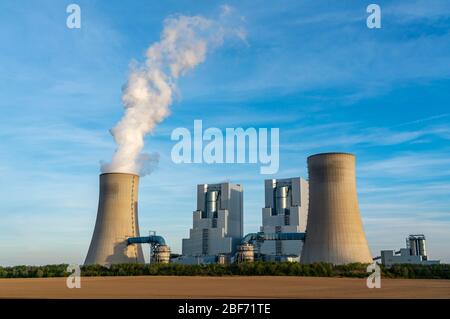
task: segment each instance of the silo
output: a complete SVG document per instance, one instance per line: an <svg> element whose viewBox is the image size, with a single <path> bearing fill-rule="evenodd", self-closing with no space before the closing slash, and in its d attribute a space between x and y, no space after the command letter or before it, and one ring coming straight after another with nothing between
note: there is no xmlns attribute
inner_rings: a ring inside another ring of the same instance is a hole
<svg viewBox="0 0 450 319"><path fill-rule="evenodd" d="M427 260L426 241L425 237L422 233L418 235L410 235L406 238L407 246L410 250L410 254L413 256L422 256L422 260Z"/></svg>
<svg viewBox="0 0 450 319"><path fill-rule="evenodd" d="M123 263L144 263L144 259L141 245L127 245L127 237L139 237L138 214L138 190L139 176L133 174L119 173L106 173L100 175L100 181L99 200L96 223L93 235L85 262L85 264L96 264L105 265Z"/></svg>
<svg viewBox="0 0 450 319"><path fill-rule="evenodd" d="M419 249L419 253L423 260L427 260L427 256L426 245L425 237L423 237L418 239Z"/></svg>
<svg viewBox="0 0 450 319"><path fill-rule="evenodd" d="M325 153L309 156L308 161L309 185L309 208L305 242L302 252L301 259L302 263L326 262L334 264L363 263L372 263L372 258L364 232L357 201L355 168L355 156L347 153Z"/></svg>
<svg viewBox="0 0 450 319"><path fill-rule="evenodd" d="M153 250L153 252L151 260L152 263L164 263L166 264L170 262L170 254L171 252L169 246L165 245L157 245Z"/></svg>
<svg viewBox="0 0 450 319"><path fill-rule="evenodd" d="M244 243L239 245L238 244L237 251L235 260L237 263L252 262L254 261L254 246L251 244L247 243Z"/></svg>
<svg viewBox="0 0 450 319"><path fill-rule="evenodd" d="M414 236L410 236L408 240L409 242L407 246L408 247L410 247L410 254L413 256L419 256L420 254L417 240L416 239Z"/></svg>

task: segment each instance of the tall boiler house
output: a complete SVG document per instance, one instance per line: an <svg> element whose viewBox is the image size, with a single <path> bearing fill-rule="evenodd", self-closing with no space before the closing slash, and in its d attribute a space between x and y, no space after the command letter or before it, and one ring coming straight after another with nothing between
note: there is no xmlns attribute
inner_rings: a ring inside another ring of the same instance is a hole
<svg viewBox="0 0 450 319"><path fill-rule="evenodd" d="M372 263L372 258L363 228L358 205L356 187L355 164L355 156L347 153L324 153L308 156L309 190L309 208L305 243L302 251L301 262L305 264L319 262L326 262L334 264L363 263Z"/></svg>
<svg viewBox="0 0 450 319"><path fill-rule="evenodd" d="M182 252L184 256L216 256L220 254L226 254L230 255L236 253L236 248L243 236L243 188L240 184L224 183L218 184L203 184L197 185L197 210L193 212L193 226L190 230L190 237L182 240Z"/></svg>
<svg viewBox="0 0 450 319"><path fill-rule="evenodd" d="M305 232L307 220L308 206L308 182L300 177L295 178L275 179L265 180L265 206L262 210L262 218L263 224L259 231L266 233L292 233ZM302 240L271 240L262 242L260 246L259 252L267 256L299 256L303 245Z"/></svg>
<svg viewBox="0 0 450 319"><path fill-rule="evenodd" d="M144 258L141 245L127 245L127 237L139 237L138 214L138 192L139 176L133 174L121 173L105 173L100 175L100 185L98 211L93 235L85 262L86 265L93 264L105 265L123 263L144 263Z"/></svg>

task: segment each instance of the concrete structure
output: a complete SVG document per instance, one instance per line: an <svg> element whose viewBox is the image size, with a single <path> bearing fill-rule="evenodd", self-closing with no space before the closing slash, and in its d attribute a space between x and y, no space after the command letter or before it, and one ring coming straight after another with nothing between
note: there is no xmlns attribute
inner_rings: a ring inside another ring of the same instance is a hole
<svg viewBox="0 0 450 319"><path fill-rule="evenodd" d="M214 256L214 261L218 254L227 254L234 255L236 248L243 236L243 187L237 184L225 183L219 184L202 184L197 186L197 210L193 212L193 227L190 231L190 238L182 240L182 249L183 257ZM208 260L212 258L202 258L202 260ZM198 262L199 258L193 258ZM190 258L183 258L187 260Z"/></svg>
<svg viewBox="0 0 450 319"><path fill-rule="evenodd" d="M390 250L385 250L381 251L381 256L376 259L382 258L381 259L382 264L388 267L392 266L394 264L414 264L429 265L440 264L440 260L428 260L427 252L426 247L426 240L425 235L422 234L418 235L409 235L406 239L406 248L402 248L398 251Z"/></svg>
<svg viewBox="0 0 450 319"><path fill-rule="evenodd" d="M155 246L152 252L151 258L151 262L154 263L169 263L170 259L170 250L169 246L165 245L158 245L156 246Z"/></svg>
<svg viewBox="0 0 450 319"><path fill-rule="evenodd" d="M372 263L372 258L364 232L358 206L356 187L355 164L355 156L347 153L326 153L313 155L308 158L309 186L309 210L305 244L301 256L301 263L327 262L334 264L345 264L358 262L363 263Z"/></svg>
<svg viewBox="0 0 450 319"><path fill-rule="evenodd" d="M264 255L262 259L260 259L260 260L268 262L300 262L300 256L296 255L283 255L279 256L269 255Z"/></svg>
<svg viewBox="0 0 450 319"><path fill-rule="evenodd" d="M104 265L122 263L134 263L132 262L144 263L144 259L141 246L139 245L128 245L127 239L130 237L139 237L138 214L138 190L139 176L133 174L117 173L106 173L100 175L100 188L98 209L94 232L92 238L86 259L84 264L97 264Z"/></svg>
<svg viewBox="0 0 450 319"><path fill-rule="evenodd" d="M306 228L308 209L308 183L305 179L299 178L275 179L271 179L265 180L265 206L262 210L262 218L263 224L260 230L265 233L288 233L305 232ZM260 254L272 256L300 256L301 251L303 244L303 240L275 240L271 241L265 241L261 243L258 250Z"/></svg>
<svg viewBox="0 0 450 319"><path fill-rule="evenodd" d="M381 250L381 263L386 266L389 267L395 264L412 264L431 265L440 264L440 260L428 260L423 258L423 256L417 255L411 255L411 252L409 248L402 248L396 252L393 250Z"/></svg>
<svg viewBox="0 0 450 319"><path fill-rule="evenodd" d="M413 256L422 256L423 260L427 260L426 241L424 234L414 235L413 234L406 238L406 247L410 250L410 254Z"/></svg>
<svg viewBox="0 0 450 319"><path fill-rule="evenodd" d="M250 262L254 262L254 248L252 244L246 243L242 243L244 244L238 245L236 254L235 258L235 262L239 263Z"/></svg>
<svg viewBox="0 0 450 319"><path fill-rule="evenodd" d="M223 254L220 254L216 256L184 256L184 255L174 258L171 259L170 262L171 263L177 264L192 265L209 264L218 263L219 258L222 258ZM230 260L229 255L225 255L227 256L227 260Z"/></svg>
<svg viewBox="0 0 450 319"><path fill-rule="evenodd" d="M218 264L225 265L230 263L230 256L225 254L221 254L217 255L216 261Z"/></svg>

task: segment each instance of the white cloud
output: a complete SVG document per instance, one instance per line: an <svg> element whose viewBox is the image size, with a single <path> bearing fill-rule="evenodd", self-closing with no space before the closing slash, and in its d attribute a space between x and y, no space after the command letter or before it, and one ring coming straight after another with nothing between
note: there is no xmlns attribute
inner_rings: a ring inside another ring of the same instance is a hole
<svg viewBox="0 0 450 319"><path fill-rule="evenodd" d="M295 136L299 136L299 142L291 143L282 143L281 147L285 149L306 150L311 150L326 147L344 147L360 145L373 146L386 146L407 143L411 143L425 137L450 139L450 126L433 126L411 130L393 130L392 128L378 127L361 127L363 125L353 122L334 123L301 126L292 130L281 130L281 136L282 140Z"/></svg>
<svg viewBox="0 0 450 319"><path fill-rule="evenodd" d="M432 153L410 153L408 154L399 155L389 158L369 161L359 166L359 173L361 177L377 176L381 178L392 178L399 177L413 179L424 179L432 177L442 177L450 175L450 159L447 155Z"/></svg>

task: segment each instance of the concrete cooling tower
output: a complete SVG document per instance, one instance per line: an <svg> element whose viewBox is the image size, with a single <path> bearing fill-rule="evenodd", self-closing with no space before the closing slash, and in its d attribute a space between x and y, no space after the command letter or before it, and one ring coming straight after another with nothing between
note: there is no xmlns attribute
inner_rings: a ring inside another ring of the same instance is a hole
<svg viewBox="0 0 450 319"><path fill-rule="evenodd" d="M127 238L139 236L138 219L138 190L139 176L133 174L117 173L106 173L100 175L100 187L97 217L94 231L86 259L84 264L98 264L103 265L123 263L144 263L144 259L141 245L127 245Z"/></svg>
<svg viewBox="0 0 450 319"><path fill-rule="evenodd" d="M355 156L347 153L326 153L313 155L308 158L309 186L309 205L306 238L301 257L301 263L327 262L333 264L364 263L372 263L372 258L364 232L358 206L356 187L355 164Z"/></svg>

